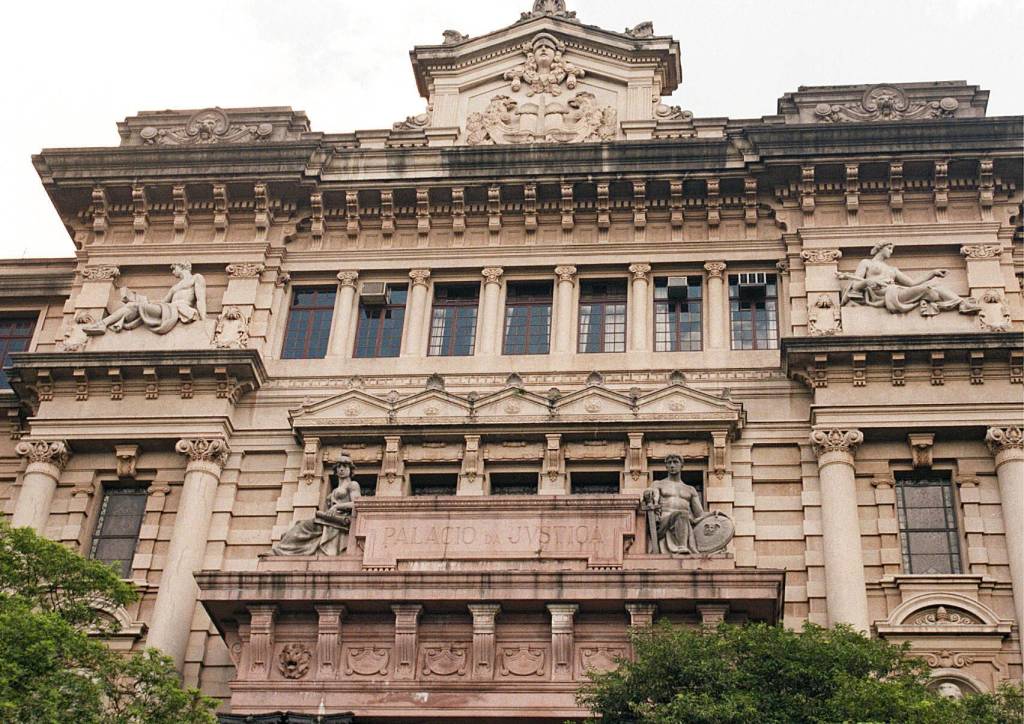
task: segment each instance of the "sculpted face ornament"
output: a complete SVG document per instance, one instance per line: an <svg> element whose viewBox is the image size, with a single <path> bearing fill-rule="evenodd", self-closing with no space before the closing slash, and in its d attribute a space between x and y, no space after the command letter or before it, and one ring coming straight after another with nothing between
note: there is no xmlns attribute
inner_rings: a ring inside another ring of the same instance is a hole
<svg viewBox="0 0 1024 724"><path fill-rule="evenodd" d="M232 125L226 113L218 108L199 110L190 117L183 128L170 129L147 126L139 132L144 143L150 145L209 145L219 143L236 143L262 141L268 138L274 130L271 123L261 123L254 125Z"/></svg>
<svg viewBox="0 0 1024 724"><path fill-rule="evenodd" d="M893 242L881 242L872 247L869 259L862 260L853 274L837 272L838 278L851 282L842 293L841 304L850 306L863 305L884 308L892 314L904 314L917 309L922 317L935 316L944 311L955 310L963 314L977 314L982 308L974 298L961 296L933 280L944 278L948 272L943 269L936 269L915 280L887 262L894 250Z"/></svg>
<svg viewBox="0 0 1024 724"><path fill-rule="evenodd" d="M563 59L565 44L550 34L540 33L531 41L523 44L522 48L526 56L526 63L504 73L504 78L511 81L511 91L518 92L526 85L526 96L531 97L539 93L546 93L556 97L562 93L561 85L564 80L567 89L572 90L576 88L577 80L585 76L585 71Z"/></svg>
<svg viewBox="0 0 1024 724"><path fill-rule="evenodd" d="M815 116L819 121L828 122L861 121L891 121L908 119L953 117L959 107L959 101L952 97L944 97L940 99L916 103L911 101L903 90L895 86L885 85L876 85L867 89L858 103L837 104L819 103L814 110Z"/></svg>

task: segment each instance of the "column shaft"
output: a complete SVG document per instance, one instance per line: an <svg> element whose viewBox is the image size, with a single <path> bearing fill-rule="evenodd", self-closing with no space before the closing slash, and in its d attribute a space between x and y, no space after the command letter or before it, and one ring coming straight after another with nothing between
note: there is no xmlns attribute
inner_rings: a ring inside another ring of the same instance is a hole
<svg viewBox="0 0 1024 724"><path fill-rule="evenodd" d="M337 275L340 282L339 297L337 308L338 312L334 325L331 341L331 356L340 357L351 357L353 350L352 330L356 299L356 282L358 278L358 273L353 271L342 271Z"/></svg>
<svg viewBox="0 0 1024 724"><path fill-rule="evenodd" d="M572 342L575 337L573 327L573 303L576 268L572 266L559 266L554 269L557 276L557 284L555 292L555 313L551 348L553 353L572 353Z"/></svg>
<svg viewBox="0 0 1024 724"><path fill-rule="evenodd" d="M175 665L180 671L183 664L198 596L198 589L192 573L201 568L206 547L216 490L229 450L224 440L187 439L179 441L176 449L189 457L177 512L163 568L146 645L159 648L174 659Z"/></svg>
<svg viewBox="0 0 1024 724"><path fill-rule="evenodd" d="M62 441L21 441L15 448L18 455L28 458L29 462L23 475L21 487L11 519L11 527L30 527L40 534L44 534L59 476L70 455L69 447Z"/></svg>
<svg viewBox="0 0 1024 724"><path fill-rule="evenodd" d="M647 349L649 312L648 307L648 275L651 270L651 265L644 263L630 265L629 270L632 274L632 287L630 325L630 351L642 351Z"/></svg>
<svg viewBox="0 0 1024 724"><path fill-rule="evenodd" d="M863 434L858 430L821 430L812 433L811 440L818 455L821 504L823 549L826 581L826 598L829 624L846 623L861 631L869 631L866 588L857 501L853 451L863 440Z"/></svg>
<svg viewBox="0 0 1024 724"><path fill-rule="evenodd" d="M726 341L728 337L725 310L725 296L723 274L727 264L723 262L708 262L703 266L708 273L707 295L708 337L708 349L715 350L722 350L726 348Z"/></svg>
<svg viewBox="0 0 1024 724"><path fill-rule="evenodd" d="M1000 502L1004 524L1004 531L1018 628L1024 628L1024 436L1020 427L992 428L987 431L986 440L995 457L995 464L1000 494Z"/></svg>
<svg viewBox="0 0 1024 724"><path fill-rule="evenodd" d="M428 283L430 272L424 269L413 269L409 274L412 283L412 287L407 312L405 335L401 356L408 357L419 357L424 355L423 344L425 329L425 312L427 303Z"/></svg>
<svg viewBox="0 0 1024 724"><path fill-rule="evenodd" d="M481 313L480 336L477 346L477 355L489 355L500 354L501 323L500 316L500 296L502 269L495 267L484 268L482 272L485 279L481 304Z"/></svg>

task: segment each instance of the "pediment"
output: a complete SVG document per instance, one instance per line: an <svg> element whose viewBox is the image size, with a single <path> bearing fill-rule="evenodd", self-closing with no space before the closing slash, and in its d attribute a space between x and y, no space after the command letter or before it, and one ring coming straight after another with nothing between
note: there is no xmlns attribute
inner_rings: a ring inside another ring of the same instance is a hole
<svg viewBox="0 0 1024 724"><path fill-rule="evenodd" d="M329 420L346 420L353 424L371 419L387 420L391 411L391 405L385 400L358 390L351 390L313 403L305 404L289 413L293 427L303 427Z"/></svg>
<svg viewBox="0 0 1024 724"><path fill-rule="evenodd" d="M547 399L539 395L516 388L510 388L485 396L476 401L475 414L478 421L492 421L496 420L507 421L546 418L551 416L551 409Z"/></svg>
<svg viewBox="0 0 1024 724"><path fill-rule="evenodd" d="M590 386L565 396L555 404L555 414L561 418L570 417L583 418L597 416L612 416L633 415L635 411L632 397L599 386Z"/></svg>
<svg viewBox="0 0 1024 724"><path fill-rule="evenodd" d="M462 421L469 417L473 409L472 404L465 398L440 390L426 390L395 402L393 410L394 421L398 423L434 419L455 419Z"/></svg>
<svg viewBox="0 0 1024 724"><path fill-rule="evenodd" d="M742 424L744 416L742 405L725 398L714 396L686 386L677 384L660 389L642 396L637 401L638 413L642 416L653 416L676 415L683 417L691 417L695 416L705 419L716 417L738 421Z"/></svg>
<svg viewBox="0 0 1024 724"><path fill-rule="evenodd" d="M655 36L651 23L642 23L631 30L614 32L581 23L564 10L564 2L560 11L526 13L520 22L473 39L448 30L442 45L416 46L411 55L418 88L428 102L427 112L394 126L399 130L430 128L458 129L457 145L500 145L505 144L596 142L625 138L622 122L652 121L667 108L659 105L662 96L675 90L681 79L679 44L669 36ZM636 103L637 93L650 94L650 105Z"/></svg>

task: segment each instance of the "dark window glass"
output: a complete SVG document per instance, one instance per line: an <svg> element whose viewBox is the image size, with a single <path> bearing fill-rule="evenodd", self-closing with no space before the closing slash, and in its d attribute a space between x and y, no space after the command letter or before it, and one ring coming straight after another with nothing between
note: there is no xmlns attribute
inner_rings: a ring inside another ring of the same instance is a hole
<svg viewBox="0 0 1024 724"><path fill-rule="evenodd" d="M955 501L952 483L948 475L934 472L920 473L916 472L896 475L897 502L904 572L916 574L961 574L960 543L955 510Z"/></svg>
<svg viewBox="0 0 1024 724"><path fill-rule="evenodd" d="M393 285L387 284L383 304L374 304L361 299L360 303L354 356L358 358L379 357L396 357L400 354L407 294L407 285Z"/></svg>
<svg viewBox="0 0 1024 724"><path fill-rule="evenodd" d="M755 349L778 349L777 301L777 288L776 275L762 272L729 274L730 322L732 349L742 350Z"/></svg>
<svg viewBox="0 0 1024 724"><path fill-rule="evenodd" d="M509 283L506 299L505 324L503 353L507 355L520 354L545 354L549 352L552 308L552 284L543 282Z"/></svg>
<svg viewBox="0 0 1024 724"><path fill-rule="evenodd" d="M357 474L352 477L360 485L360 495L366 497L373 497L376 493L378 475L369 472L367 474Z"/></svg>
<svg viewBox="0 0 1024 724"><path fill-rule="evenodd" d="M654 290L655 328L655 351L701 351L701 308L702 278L697 275L674 277L656 277Z"/></svg>
<svg viewBox="0 0 1024 724"><path fill-rule="evenodd" d="M620 490L620 473L613 471L576 471L570 473L571 494L617 494Z"/></svg>
<svg viewBox="0 0 1024 724"><path fill-rule="evenodd" d="M0 316L0 388L9 388L8 379L2 369L10 363L9 354L13 352L19 352L27 350L31 341L37 320L37 315L30 316Z"/></svg>
<svg viewBox="0 0 1024 724"><path fill-rule="evenodd" d="M478 304L479 300L479 285L453 285L435 285L430 338L428 354L432 356L467 356L473 354L474 349Z"/></svg>
<svg viewBox="0 0 1024 724"><path fill-rule="evenodd" d="M289 314L286 334L282 354L283 359L320 358L325 357L329 340L336 292L334 288L301 287L293 290L292 302Z"/></svg>
<svg viewBox="0 0 1024 724"><path fill-rule="evenodd" d="M625 280L582 280L580 291L580 307L578 351L582 353L615 352L624 352L626 343L626 307L627 293Z"/></svg>
<svg viewBox="0 0 1024 724"><path fill-rule="evenodd" d="M413 496L426 496L431 495L452 496L456 494L458 475L454 473L419 473L410 475L410 482Z"/></svg>
<svg viewBox="0 0 1024 724"><path fill-rule="evenodd" d="M524 471L522 472L497 472L489 474L491 495L527 495L536 494L538 490L538 473Z"/></svg>
<svg viewBox="0 0 1024 724"><path fill-rule="evenodd" d="M146 488L113 488L105 491L101 504L96 531L93 537L90 556L95 559L114 565L122 577L129 577L132 563L144 514L148 492Z"/></svg>

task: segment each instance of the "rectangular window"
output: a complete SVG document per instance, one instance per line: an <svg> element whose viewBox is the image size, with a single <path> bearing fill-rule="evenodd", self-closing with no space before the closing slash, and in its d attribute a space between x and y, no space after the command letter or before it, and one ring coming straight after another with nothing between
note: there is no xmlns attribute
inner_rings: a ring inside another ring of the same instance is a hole
<svg viewBox="0 0 1024 724"><path fill-rule="evenodd" d="M336 295L336 289L325 287L300 287L294 288L282 354L282 359L297 359L322 358L326 356Z"/></svg>
<svg viewBox="0 0 1024 724"><path fill-rule="evenodd" d="M102 500L96 530L92 542L90 557L113 565L124 579L131 574L131 567L145 510L148 490L140 487L130 488L112 488L105 491Z"/></svg>
<svg viewBox="0 0 1024 724"><path fill-rule="evenodd" d="M381 297L362 296L360 300L354 357L359 358L396 357L400 354L407 294L407 284L387 284Z"/></svg>
<svg viewBox="0 0 1024 724"><path fill-rule="evenodd" d="M503 354L508 355L531 354L545 354L549 352L552 309L552 284L547 282L511 282L507 288Z"/></svg>
<svg viewBox="0 0 1024 724"><path fill-rule="evenodd" d="M0 389L9 387L8 379L2 369L10 363L9 354L13 352L19 352L27 350L31 341L37 320L37 315L5 315L0 317Z"/></svg>
<svg viewBox="0 0 1024 724"><path fill-rule="evenodd" d="M580 286L580 303L578 351L582 353L624 352L626 343L626 311L627 289L625 280L582 280Z"/></svg>
<svg viewBox="0 0 1024 724"><path fill-rule="evenodd" d="M410 484L413 496L456 496L458 473L412 473L410 477Z"/></svg>
<svg viewBox="0 0 1024 724"><path fill-rule="evenodd" d="M777 283L775 274L760 272L729 274L730 322L732 349L738 350L771 349L778 349L777 296Z"/></svg>
<svg viewBox="0 0 1024 724"><path fill-rule="evenodd" d="M479 284L451 284L449 285L435 285L430 338L428 354L432 356L468 356L474 353L476 325L479 300Z"/></svg>
<svg viewBox="0 0 1024 724"><path fill-rule="evenodd" d="M698 274L688 276L656 277L654 281L655 351L700 351L702 347L701 340L701 307L702 279Z"/></svg>
<svg viewBox="0 0 1024 724"><path fill-rule="evenodd" d="M570 473L571 494L616 494L620 492L620 473L613 471L574 471Z"/></svg>
<svg viewBox="0 0 1024 724"><path fill-rule="evenodd" d="M952 482L948 473L928 471L896 474L897 503L904 572L914 574L961 574L960 541L955 509L955 500Z"/></svg>
<svg viewBox="0 0 1024 724"><path fill-rule="evenodd" d="M519 472L494 472L489 474L491 495L533 495L538 493L538 473L529 471Z"/></svg>

